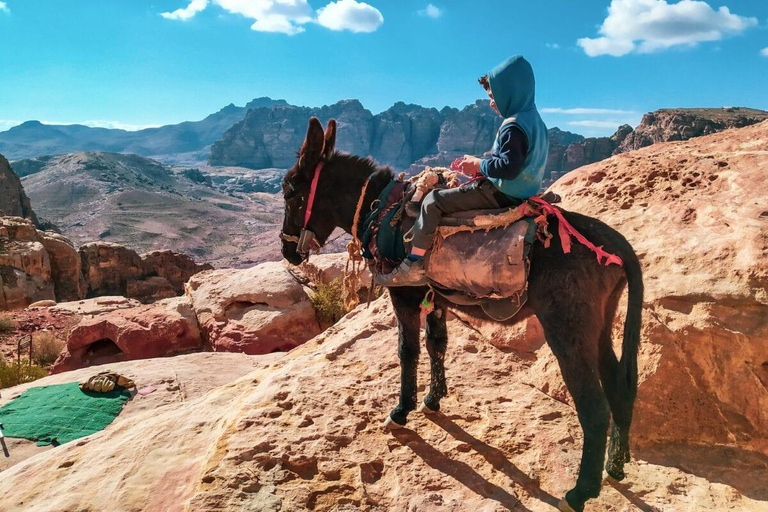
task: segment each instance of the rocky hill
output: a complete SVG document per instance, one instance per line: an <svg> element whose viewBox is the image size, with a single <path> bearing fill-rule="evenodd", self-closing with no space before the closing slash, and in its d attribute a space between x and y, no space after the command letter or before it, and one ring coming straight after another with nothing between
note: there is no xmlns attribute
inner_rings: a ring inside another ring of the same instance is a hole
<svg viewBox="0 0 768 512"><path fill-rule="evenodd" d="M206 387L213 364L200 356L124 363L117 367L143 387L152 385L161 396L136 395L107 430L22 460L0 473L0 506L4 510L367 510L552 510L576 476L582 439L578 420L538 324L533 319L514 328L449 316L449 347L446 359L449 393L436 416L412 415L406 428L392 433L381 428L382 420L396 401L399 385L396 321L387 297L360 306L329 329L277 359L268 359L234 382L223 359L217 388ZM633 451L625 482L604 481L600 497L587 503L587 510L766 510L768 499L765 483L768 470L768 285L767 206L768 121L757 125L682 142L664 143L614 157L571 173L551 187L565 197L567 208L598 216L624 233L642 260L647 293L639 358L639 387L632 432ZM267 315L277 300L290 304L290 294L262 288L265 266L249 279L233 279L218 271L200 274L187 297L194 304L200 293L220 306L202 308L218 336L232 324L244 325L246 315ZM430 366L425 353L419 367L419 398L425 394ZM34 385L77 380L96 370L56 375ZM26 386L2 393L4 402ZM200 365L199 383L189 365ZM237 312L225 311L233 299ZM220 327L216 314L227 321Z"/></svg>
<svg viewBox="0 0 768 512"><path fill-rule="evenodd" d="M237 193L216 188L209 176L194 169L169 167L156 161L138 156L99 152L82 152L20 163L20 167L26 175L22 183L37 211L46 218L52 219L77 246L96 240L124 245L141 252L169 249L188 254L201 261L209 262L217 266L242 266L277 257L280 251L277 242L266 248L260 236L277 237L276 233L282 221L282 205L278 197L257 192ZM251 176L254 182L259 183L258 176Z"/></svg>
<svg viewBox="0 0 768 512"><path fill-rule="evenodd" d="M29 121L0 133L0 152L12 161L81 151L104 151L120 153L132 153L177 162L188 160L197 162L204 161L208 153L208 147L236 122L240 121L249 109L287 104L284 100L273 100L269 98L256 98L241 108L231 104L199 121L182 123L135 131L89 127L81 125L53 125L43 124L38 121Z"/></svg>

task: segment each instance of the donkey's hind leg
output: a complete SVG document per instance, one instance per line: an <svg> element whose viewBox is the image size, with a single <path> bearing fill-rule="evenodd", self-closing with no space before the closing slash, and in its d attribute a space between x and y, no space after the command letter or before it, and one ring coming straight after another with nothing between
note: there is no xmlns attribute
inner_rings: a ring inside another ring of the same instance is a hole
<svg viewBox="0 0 768 512"><path fill-rule="evenodd" d="M440 400L447 395L447 389L444 362L448 339L446 321L446 309L439 308L427 315L426 322L426 344L430 359L431 379L430 390L418 410L429 414L440 410Z"/></svg>
<svg viewBox="0 0 768 512"><path fill-rule="evenodd" d="M624 464L630 460L629 439L629 431L631 423L634 399L623 395L619 383L619 362L613 350L612 341L612 326L618 303L624 288L623 281L613 290L606 307L606 317L599 343L598 361L601 382L610 406L612 417L612 422L608 456L605 467L607 474L619 482L625 478Z"/></svg>
<svg viewBox="0 0 768 512"><path fill-rule="evenodd" d="M398 322L398 355L400 360L401 376L400 396L398 405L391 411L385 423L386 427L392 429L403 427L406 423L408 414L416 408L417 392L417 371L420 348L420 317L419 302L423 294L413 293L413 289L407 288L390 288L390 295Z"/></svg>
<svg viewBox="0 0 768 512"><path fill-rule="evenodd" d="M582 511L587 500L598 496L601 488L603 464L605 457L606 437L610 416L609 406L600 383L596 366L597 333L593 331L595 323L583 321L584 316L572 313L566 316L552 314L550 318L541 318L547 340L558 361L564 381L574 401L584 436L582 455L576 486L566 494L567 505L561 502L560 510L569 510L568 506L578 512ZM572 322L562 321L568 317Z"/></svg>

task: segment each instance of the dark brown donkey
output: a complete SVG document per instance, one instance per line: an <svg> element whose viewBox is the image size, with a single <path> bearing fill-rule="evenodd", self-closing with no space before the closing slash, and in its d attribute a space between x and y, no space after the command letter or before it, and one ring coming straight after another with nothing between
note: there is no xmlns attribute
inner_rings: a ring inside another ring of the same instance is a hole
<svg viewBox="0 0 768 512"><path fill-rule="evenodd" d="M573 399L584 434L583 452L576 484L560 505L561 510L583 510L585 502L599 495L609 422L613 418L606 467L608 474L617 480L624 479L623 465L629 460L629 431L637 388L637 360L643 293L641 268L633 249L622 235L599 220L575 213L563 211L565 218L590 241L621 257L623 265L601 266L593 252L577 243L567 255L562 251L555 217L550 219L550 231L554 236L548 249L537 241L532 248L527 305L508 323L512 324L535 314L543 327L546 340L557 359L566 385ZM357 205L366 182L370 178L361 205L365 213L394 175L390 169L377 167L372 161L334 151L336 124L332 119L325 134L319 121L312 117L295 166L286 174L283 185L285 208L282 238L282 254L294 266L305 260L312 236L303 238L300 250L298 240L302 233L316 236L315 246L321 246L337 226L351 233ZM406 425L407 415L417 407L417 366L420 349L420 302L425 296L426 288L390 288L390 295L399 325L398 355L401 363L401 385L399 402L389 415L390 426ZM478 308L456 306L438 297L435 310L426 318L426 345L431 361L431 387L423 401L426 411L439 411L441 398L448 395L444 372L444 359L447 343L446 308L460 309L470 315L484 316ZM611 330L618 303L627 282L629 296L621 359L612 350ZM320 178L315 180L316 194L311 194L313 178L321 167ZM313 203L307 218L307 206Z"/></svg>

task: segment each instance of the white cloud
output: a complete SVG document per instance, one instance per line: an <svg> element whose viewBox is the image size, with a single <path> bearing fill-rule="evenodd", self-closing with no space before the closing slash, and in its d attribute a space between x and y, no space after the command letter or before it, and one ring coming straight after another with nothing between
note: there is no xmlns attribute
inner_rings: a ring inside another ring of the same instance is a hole
<svg viewBox="0 0 768 512"><path fill-rule="evenodd" d="M161 13L164 18L175 20L188 20L212 4L220 7L229 13L241 15L253 21L251 29L255 31L279 33L294 35L305 31L304 25L314 21L333 30L349 30L355 32L373 32L383 23L383 15L371 5L353 0L341 0L330 3L318 11L315 19L315 12L306 0L189 0L189 5L174 11Z"/></svg>
<svg viewBox="0 0 768 512"><path fill-rule="evenodd" d="M443 10L433 4L429 3L424 9L417 11L420 16L428 17L434 19L441 17L443 13Z"/></svg>
<svg viewBox="0 0 768 512"><path fill-rule="evenodd" d="M167 19L180 20L187 20L195 16L199 12L203 11L208 5L208 0L191 0L190 4L184 8L180 8L174 11L161 13L161 16Z"/></svg>
<svg viewBox="0 0 768 512"><path fill-rule="evenodd" d="M587 120L581 120L579 121L573 121L568 123L569 125L590 128L617 128L624 123L616 121Z"/></svg>
<svg viewBox="0 0 768 512"><path fill-rule="evenodd" d="M768 57L768 47L764 48L760 51L761 56Z"/></svg>
<svg viewBox="0 0 768 512"><path fill-rule="evenodd" d="M547 43L544 45L548 48L553 49L559 49L560 47L561 46L557 43Z"/></svg>
<svg viewBox="0 0 768 512"><path fill-rule="evenodd" d="M9 129L20 124L22 124L22 121L7 119L0 119L0 131L4 131Z"/></svg>
<svg viewBox="0 0 768 512"><path fill-rule="evenodd" d="M636 114L636 112L632 111L614 109L592 108L572 108L568 109L562 108L542 108L540 112L545 113L555 114L576 115L602 115L606 114L611 115L627 115Z"/></svg>
<svg viewBox="0 0 768 512"><path fill-rule="evenodd" d="M330 3L318 11L317 22L321 25L334 31L347 30L353 32L373 32L379 28L383 23L384 19L380 11L367 3L359 2L355 0L339 0Z"/></svg>
<svg viewBox="0 0 768 512"><path fill-rule="evenodd" d="M609 55L614 56L622 56L633 52L644 53L659 51L675 46L694 46L702 42L720 40L727 36L740 33L758 24L758 20L753 17L745 17L734 14L725 6L715 10L705 1L697 0L682 0L676 3L670 3L666 0L612 0L608 10L608 15L599 30L600 37L592 38L581 38L577 42L589 56Z"/></svg>
<svg viewBox="0 0 768 512"><path fill-rule="evenodd" d="M71 123L74 124L80 124L91 127L98 128L119 129L129 131L135 131L162 126L158 124L140 124L124 123L119 121L101 120L87 120L77 123ZM52 124L70 124L68 123L49 123Z"/></svg>
<svg viewBox="0 0 768 512"><path fill-rule="evenodd" d="M10 11L10 10L7 5L6 2L0 1L0 11L6 12L9 13Z"/></svg>

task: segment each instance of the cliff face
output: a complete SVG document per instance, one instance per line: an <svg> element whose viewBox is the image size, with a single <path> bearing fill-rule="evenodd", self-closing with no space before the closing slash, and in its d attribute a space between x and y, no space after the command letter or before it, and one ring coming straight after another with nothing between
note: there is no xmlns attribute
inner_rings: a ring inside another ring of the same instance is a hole
<svg viewBox="0 0 768 512"><path fill-rule="evenodd" d="M501 120L490 107L488 101L479 101L461 110L448 108L438 110L399 102L389 109L375 116L356 100L344 100L333 105L317 108L288 106L251 109L243 121L236 124L225 133L222 139L213 144L209 163L218 166L238 166L256 169L275 167L290 168L296 161L295 153L303 141L308 117L315 116L324 121L333 117L339 122L337 148L361 156L371 155L378 163L404 169L426 157L443 155L441 162L465 153L480 154L489 150Z"/></svg>
<svg viewBox="0 0 768 512"><path fill-rule="evenodd" d="M35 225L39 224L35 214L32 209L30 201L23 189L19 178L14 172L9 163L3 155L0 155L0 215L12 216L30 219Z"/></svg>
<svg viewBox="0 0 768 512"><path fill-rule="evenodd" d="M754 109L733 107L718 109L664 109L646 114L638 127L623 140L615 152L617 154L646 147L659 142L680 141L715 133L728 129L744 127L768 120L768 112Z"/></svg>

